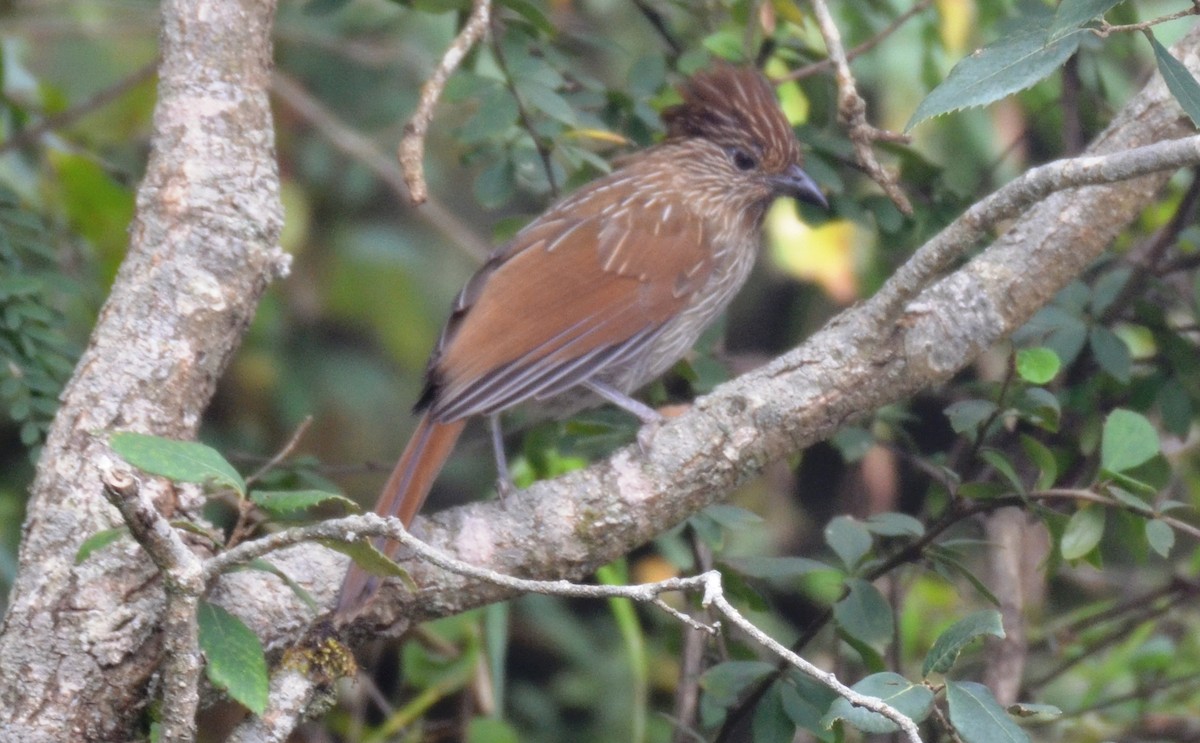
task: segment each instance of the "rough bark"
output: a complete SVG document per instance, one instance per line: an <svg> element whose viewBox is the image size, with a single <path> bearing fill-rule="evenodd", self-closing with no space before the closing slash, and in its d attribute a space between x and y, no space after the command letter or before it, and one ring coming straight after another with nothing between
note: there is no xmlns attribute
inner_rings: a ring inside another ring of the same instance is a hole
<svg viewBox="0 0 1200 743"><path fill-rule="evenodd" d="M129 250L85 352L63 394L63 402L45 446L31 494L20 553L20 569L0 634L0 741L116 740L129 738L148 699L147 686L159 664L162 587L147 559L131 544L121 543L76 566L73 558L81 542L96 531L118 525L119 517L102 495L100 468L111 455L101 434L117 429L193 438L201 416L270 279L287 268L277 245L282 218L272 124L266 91L270 81L273 2L168 0L162 7L161 60L151 157L138 196ZM148 483L165 511L190 510L195 494L169 490L160 483Z"/></svg>

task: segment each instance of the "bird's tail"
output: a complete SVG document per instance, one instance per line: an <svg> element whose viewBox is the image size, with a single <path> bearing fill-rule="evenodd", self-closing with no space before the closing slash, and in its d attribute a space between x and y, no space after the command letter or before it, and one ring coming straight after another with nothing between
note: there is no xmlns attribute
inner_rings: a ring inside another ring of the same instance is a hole
<svg viewBox="0 0 1200 743"><path fill-rule="evenodd" d="M407 528L423 504L436 478L454 447L465 425L465 420L442 423L434 422L427 412L422 418L380 494L375 511L380 516L397 516ZM379 587L380 579L352 563L344 579L339 596L336 616L344 617L354 614L372 598ZM392 558L398 545L383 539L377 539L375 545Z"/></svg>

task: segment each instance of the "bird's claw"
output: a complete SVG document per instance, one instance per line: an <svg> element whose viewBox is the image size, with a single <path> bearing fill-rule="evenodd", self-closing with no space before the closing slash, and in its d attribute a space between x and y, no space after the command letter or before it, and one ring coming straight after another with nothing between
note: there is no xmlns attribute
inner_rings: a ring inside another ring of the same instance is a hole
<svg viewBox="0 0 1200 743"><path fill-rule="evenodd" d="M643 425L639 430L636 437L640 453L643 457L648 456L649 450L654 439L666 421L665 417L658 415L656 418L645 421Z"/></svg>

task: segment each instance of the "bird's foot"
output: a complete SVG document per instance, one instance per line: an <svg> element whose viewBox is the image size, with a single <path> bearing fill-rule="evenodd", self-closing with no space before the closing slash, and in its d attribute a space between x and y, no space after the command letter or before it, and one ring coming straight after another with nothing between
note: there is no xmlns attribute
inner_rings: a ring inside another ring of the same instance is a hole
<svg viewBox="0 0 1200 743"><path fill-rule="evenodd" d="M640 452L644 458L647 454L654 439L663 425L671 419L683 414L689 409L691 405L681 404L665 406L656 410L649 409L653 416L640 417L644 425L638 430L637 439Z"/></svg>
<svg viewBox="0 0 1200 743"><path fill-rule="evenodd" d="M667 419L661 415L652 420L645 420L636 437L640 454L644 457L647 456L652 443L657 434Z"/></svg>

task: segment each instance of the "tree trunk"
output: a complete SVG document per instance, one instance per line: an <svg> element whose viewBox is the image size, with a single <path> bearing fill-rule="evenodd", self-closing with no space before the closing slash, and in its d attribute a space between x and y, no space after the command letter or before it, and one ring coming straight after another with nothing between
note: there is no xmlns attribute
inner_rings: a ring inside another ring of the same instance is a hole
<svg viewBox="0 0 1200 743"><path fill-rule="evenodd" d="M84 538L120 523L120 517L104 498L98 472L113 455L104 441L109 430L132 430L180 438L194 438L201 416L269 281L286 270L287 258L277 249L282 217L273 130L267 95L272 66L270 36L275 3L251 0L167 1L162 6L162 52L151 158L138 194L129 250L88 345L68 386L38 465L20 551L18 576L0 634L0 741L124 740L136 734L141 711L150 700L146 687L159 663L158 621L163 605L162 583L140 549L125 539L76 566L74 556ZM196 493L148 482L164 511L194 512Z"/></svg>

